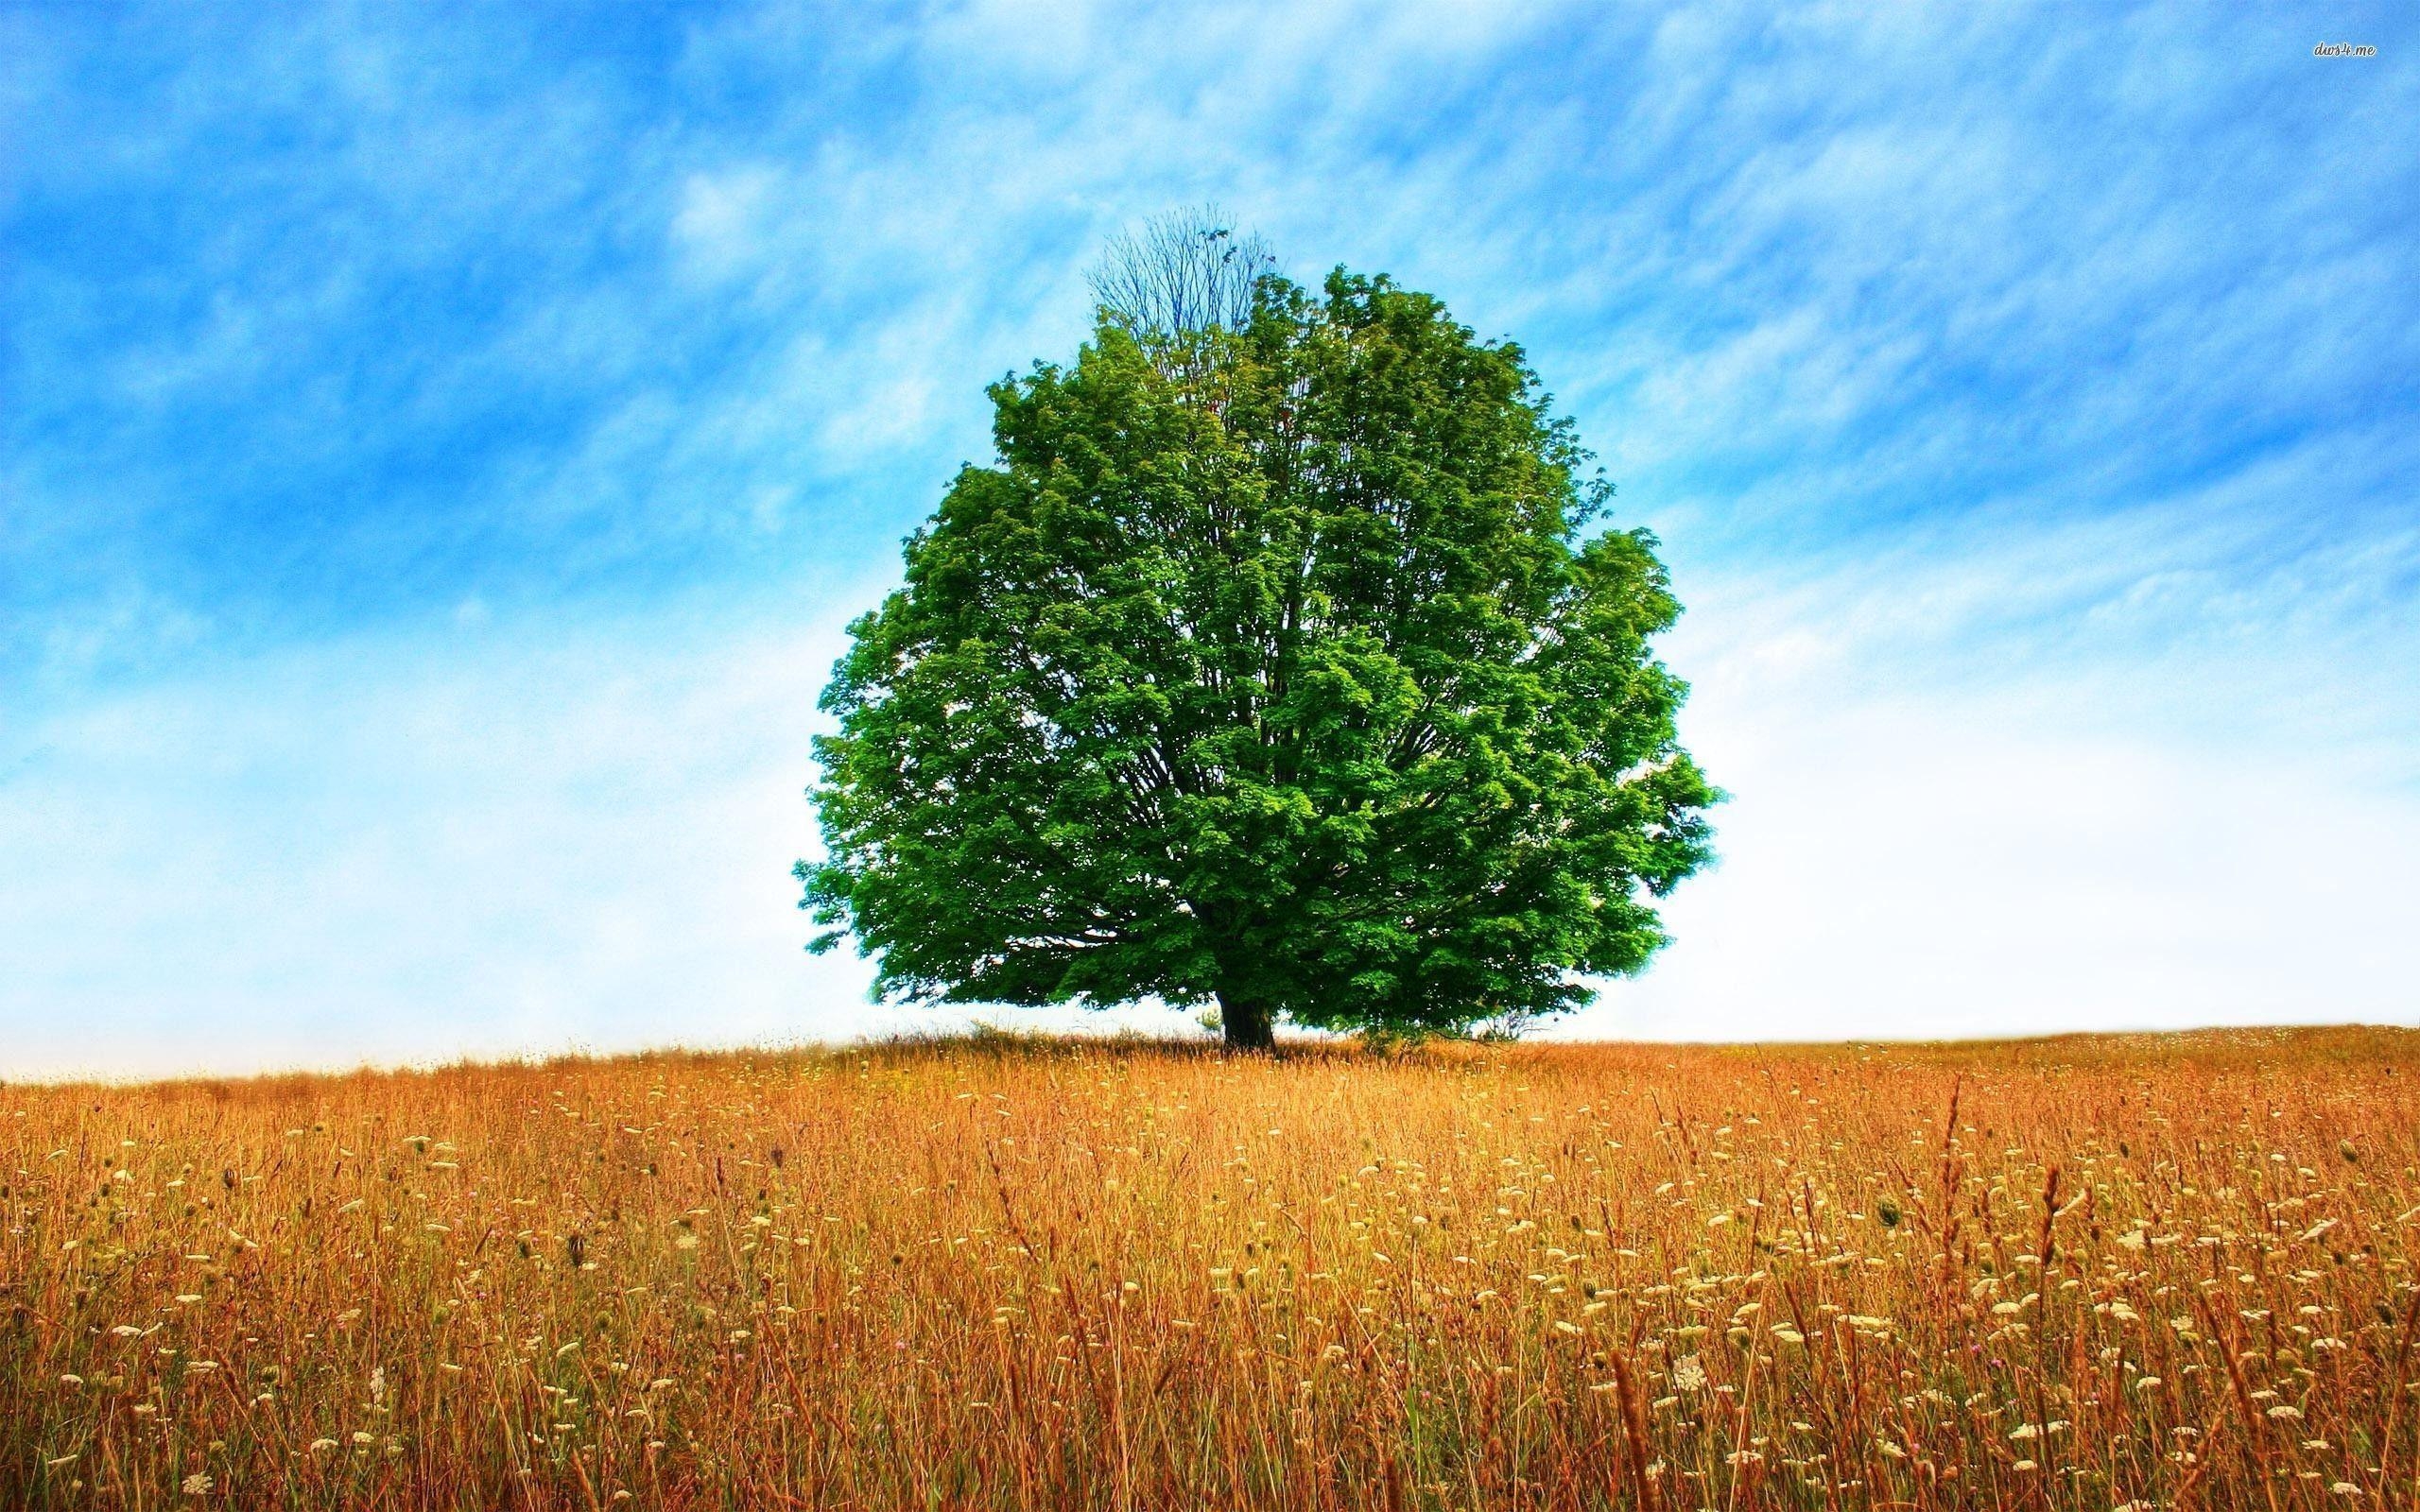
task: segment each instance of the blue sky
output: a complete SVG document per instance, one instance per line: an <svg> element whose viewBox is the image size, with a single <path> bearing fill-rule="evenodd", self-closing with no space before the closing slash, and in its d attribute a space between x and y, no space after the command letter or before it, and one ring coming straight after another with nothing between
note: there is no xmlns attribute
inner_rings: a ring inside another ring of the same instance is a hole
<svg viewBox="0 0 2420 1512"><path fill-rule="evenodd" d="M1672 902L1673 948L1561 1032L1651 1037L1922 1035L2283 1020L2420 1022L2420 30L2407 6L1623 8L1456 4L1349 7L9 6L0 12L0 1074L141 1073L877 1032L926 1020L866 1005L859 964L806 957L786 865L811 845L806 740L842 625L895 579L898 541L988 440L983 384L1083 338L1085 266L1115 232L1167 209L1216 199L1308 277L1340 263L1435 291L1479 332L1518 338L1619 485L1622 516L1661 532L1689 614L1667 653L1696 687L1688 738L1735 800L1720 812L1722 865ZM2315 59L2322 41L2373 43L2374 59Z"/></svg>

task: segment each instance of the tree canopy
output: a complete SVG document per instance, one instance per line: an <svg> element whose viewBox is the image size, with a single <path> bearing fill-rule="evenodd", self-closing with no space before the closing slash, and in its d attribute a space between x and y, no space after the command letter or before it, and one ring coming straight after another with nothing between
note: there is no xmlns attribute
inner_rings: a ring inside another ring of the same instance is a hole
<svg viewBox="0 0 2420 1512"><path fill-rule="evenodd" d="M1708 858L1710 786L1674 730L1685 688L1650 648L1680 612L1651 534L1606 524L1612 491L1512 343L1479 340L1431 297L1339 269L1318 292L1266 275L1243 321L1171 331L1108 310L1071 366L1041 365L992 387L997 459L960 471L932 518L906 541L906 584L859 621L821 701L838 730L815 742L825 860L797 867L825 951L850 933L878 962L877 990L910 1000L1006 1003L1216 1002L1231 1045L1268 1045L1274 1022L1420 1035L1555 1012L1585 1000L1587 976L1635 972L1666 939L1653 903Z"/></svg>

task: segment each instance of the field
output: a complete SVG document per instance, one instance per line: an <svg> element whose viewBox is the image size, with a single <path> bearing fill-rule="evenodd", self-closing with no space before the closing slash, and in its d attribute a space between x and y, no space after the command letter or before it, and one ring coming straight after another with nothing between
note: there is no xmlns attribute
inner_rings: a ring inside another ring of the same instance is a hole
<svg viewBox="0 0 2420 1512"><path fill-rule="evenodd" d="M635 1058L124 1088L0 1086L0 1505L43 1507L2420 1507L2420 1032L2348 1028L1916 1047L1466 1046L1389 1057L1333 1047L1239 1060L1187 1047L991 1040L849 1052Z"/></svg>

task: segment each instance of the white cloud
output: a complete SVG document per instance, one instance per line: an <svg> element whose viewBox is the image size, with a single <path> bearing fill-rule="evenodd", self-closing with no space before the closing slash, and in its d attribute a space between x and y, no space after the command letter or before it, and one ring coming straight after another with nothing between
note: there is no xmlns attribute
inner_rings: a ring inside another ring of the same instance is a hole
<svg viewBox="0 0 2420 1512"><path fill-rule="evenodd" d="M364 638L226 667L208 677L103 700L33 729L0 790L0 917L11 969L0 982L5 1074L228 1069L835 1032L862 1009L863 974L851 963L809 963L786 867L811 846L805 730L838 641L832 625L796 631L725 622L606 627L403 640Z"/></svg>
<svg viewBox="0 0 2420 1512"><path fill-rule="evenodd" d="M2096 730L2051 700L1965 690L1910 699L1868 696L1818 679L1789 700L1727 701L1710 685L1691 737L1737 797L1720 811L1721 867L1685 885L1665 908L1675 942L1641 980L1613 985L1598 1005L1557 1028L1559 1034L1719 1040L1967 1037L2255 1022L2420 1022L2420 954L2408 917L2420 889L2420 790L2366 782L2320 751L2203 751L2189 742Z"/></svg>
<svg viewBox="0 0 2420 1512"><path fill-rule="evenodd" d="M693 260L701 277L720 279L762 258L763 222L769 211L769 201L778 191L782 175L765 164L746 164L717 173L692 173L683 186L680 207L671 223L674 238Z"/></svg>

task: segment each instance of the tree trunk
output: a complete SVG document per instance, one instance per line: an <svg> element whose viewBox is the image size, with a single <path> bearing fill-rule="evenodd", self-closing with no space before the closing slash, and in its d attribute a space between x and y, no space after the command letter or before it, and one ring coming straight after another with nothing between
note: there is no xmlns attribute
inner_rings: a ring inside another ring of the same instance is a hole
<svg viewBox="0 0 2420 1512"><path fill-rule="evenodd" d="M1266 1051L1273 1048L1273 1013L1270 1004L1243 994L1223 991L1218 994L1224 1042L1230 1050Z"/></svg>

